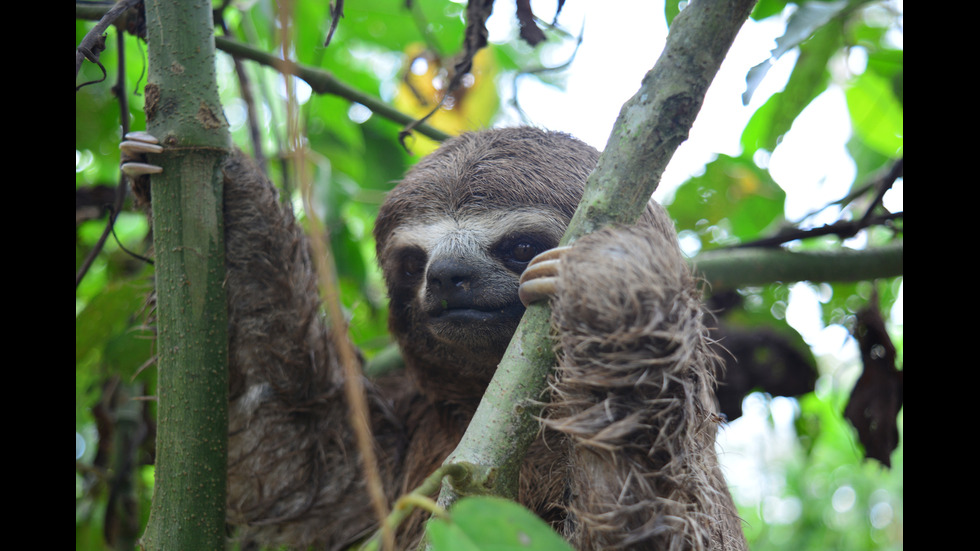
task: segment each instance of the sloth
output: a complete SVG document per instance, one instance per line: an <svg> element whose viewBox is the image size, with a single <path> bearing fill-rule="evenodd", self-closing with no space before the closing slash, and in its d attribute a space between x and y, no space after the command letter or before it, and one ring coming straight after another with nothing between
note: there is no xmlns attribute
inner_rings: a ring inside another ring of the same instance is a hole
<svg viewBox="0 0 980 551"><path fill-rule="evenodd" d="M718 420L714 390L718 364L710 345L696 282L680 253L672 223L663 208L652 200L637 226L608 228L577 240L570 248L556 249L598 158L597 150L564 133L523 127L480 131L453 138L417 163L385 198L373 232L390 302L388 326L404 357L405 370L365 382L381 478L388 503L415 488L442 463L459 442L528 303L550 300L557 361L541 416L541 430L522 467L518 500L548 522L577 549L747 549L738 517L714 453ZM229 315L230 408L227 519L243 544L344 550L378 530L348 416L343 374L323 319L306 238L268 180L244 154L235 151L224 165L227 292ZM139 135L124 143L124 170L132 174L156 171L155 166L131 162L133 154L160 150L151 136ZM424 516L416 513L398 530L399 548L414 549L423 536Z"/></svg>

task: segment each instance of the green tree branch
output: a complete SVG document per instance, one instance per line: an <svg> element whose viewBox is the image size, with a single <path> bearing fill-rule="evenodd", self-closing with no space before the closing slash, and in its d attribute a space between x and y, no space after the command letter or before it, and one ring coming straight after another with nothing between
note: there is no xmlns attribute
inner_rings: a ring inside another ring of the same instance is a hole
<svg viewBox="0 0 980 551"><path fill-rule="evenodd" d="M775 282L815 281L824 282L850 282L899 276L903 274L903 240L885 246L863 250L812 251L792 252L781 249L755 248L723 249L705 252L692 259L691 264L714 289L767 284Z"/></svg>
<svg viewBox="0 0 980 551"><path fill-rule="evenodd" d="M164 144L166 150L152 160L163 167L163 173L151 177L156 280L158 367L158 432L154 496L147 528L141 543L144 549L223 549L225 544L228 373L227 368L227 310L224 289L224 238L221 164L229 152L230 137L219 99L215 73L211 4L188 0L146 1L149 73L145 93L148 130Z"/></svg>

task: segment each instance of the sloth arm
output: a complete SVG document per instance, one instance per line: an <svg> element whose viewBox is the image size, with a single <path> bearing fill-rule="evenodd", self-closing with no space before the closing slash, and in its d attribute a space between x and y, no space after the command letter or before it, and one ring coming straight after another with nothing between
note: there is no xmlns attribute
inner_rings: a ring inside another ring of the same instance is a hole
<svg viewBox="0 0 980 551"><path fill-rule="evenodd" d="M678 249L674 236L648 226L604 230L583 238L570 247L533 262L521 289L527 301L551 296L552 322L558 336L558 363L551 389L551 402L543 414L545 427L564 435L569 453L563 532L578 549L747 549L740 524L716 459L714 444L718 418L714 398L715 359L708 346L700 300L691 274Z"/></svg>
<svg viewBox="0 0 980 551"><path fill-rule="evenodd" d="M343 375L321 314L316 277L305 236L288 209L280 206L275 189L246 156L236 152L224 165L226 269L229 316L230 419L229 430L229 521L249 527L245 531L264 544L288 543L300 549L312 544L342 549L376 528L375 515L367 495L343 389ZM368 384L367 389L384 488L397 487L404 443L401 429L378 390Z"/></svg>
<svg viewBox="0 0 980 551"><path fill-rule="evenodd" d="M341 369L329 339L318 296L316 275L309 254L306 238L287 206L281 206L276 190L249 158L236 149L223 165L227 297L229 320L229 415L228 522L238 526L243 543L342 549L376 529L375 515L368 499L354 437L350 429ZM384 486L388 489L398 487L404 442L403 431L377 389L368 385L368 396ZM125 164L140 153L154 153L152 136L136 135L123 142L124 171L132 175L160 172L153 164Z"/></svg>

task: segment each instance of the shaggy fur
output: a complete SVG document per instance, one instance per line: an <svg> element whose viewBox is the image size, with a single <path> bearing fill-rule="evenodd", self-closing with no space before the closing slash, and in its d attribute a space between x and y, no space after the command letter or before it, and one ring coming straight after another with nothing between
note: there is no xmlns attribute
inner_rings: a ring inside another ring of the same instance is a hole
<svg viewBox="0 0 980 551"><path fill-rule="evenodd" d="M713 391L715 362L707 347L700 303L665 212L654 204L640 229L609 230L580 240L564 259L553 311L560 365L551 383L552 403L544 413L542 436L532 447L522 471L520 501L551 523L579 549L745 549L744 537L713 453L716 418ZM457 445L524 308L514 306L525 242L543 250L554 246L572 214L599 153L567 135L525 128L478 132L454 139L418 164L386 200L376 226L379 259L389 285L392 333L401 345L407 371L379 381L366 382L382 477L389 501L417 486ZM225 166L231 382L228 519L244 542L343 550L376 528L347 415L341 371L329 346L306 242L289 212L279 206L273 187L239 154ZM439 323L438 307L457 299L441 284L462 276L476 306L494 305L485 325ZM421 536L423 516L417 514L399 533L400 548L413 549ZM478 263L478 271L464 267L467 260Z"/></svg>
<svg viewBox="0 0 980 551"><path fill-rule="evenodd" d="M559 362L544 426L568 436L569 482L568 516L562 526L568 539L583 549L740 549L744 544L735 511L714 455L716 420L713 395L715 360L707 342L700 301L692 277L680 255L673 235L640 227L601 231L580 240L563 258L553 306L553 321L558 337Z"/></svg>

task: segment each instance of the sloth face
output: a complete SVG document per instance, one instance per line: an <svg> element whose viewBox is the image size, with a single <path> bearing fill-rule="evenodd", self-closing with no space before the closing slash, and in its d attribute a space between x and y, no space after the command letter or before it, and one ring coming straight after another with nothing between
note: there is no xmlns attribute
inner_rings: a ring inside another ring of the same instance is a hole
<svg viewBox="0 0 980 551"><path fill-rule="evenodd" d="M394 229L384 251L385 271L392 294L392 312L403 317L407 332L415 336L424 334L448 351L468 355L475 351L499 358L525 310L517 295L519 276L533 257L557 244L565 228L565 219L548 209L524 207L508 211L475 211L452 217L445 215L428 217Z"/></svg>
<svg viewBox="0 0 980 551"><path fill-rule="evenodd" d="M440 398L437 385L451 385L446 392L460 394L461 381L473 380L473 391L482 393L481 383L490 379L525 310L518 297L519 276L533 256L557 244L581 197L585 181L597 162L597 150L565 134L524 127L465 134L446 141L438 150L419 161L387 196L380 208L374 231L379 259L387 283L390 302L389 328L399 343L404 358L419 387Z"/></svg>

